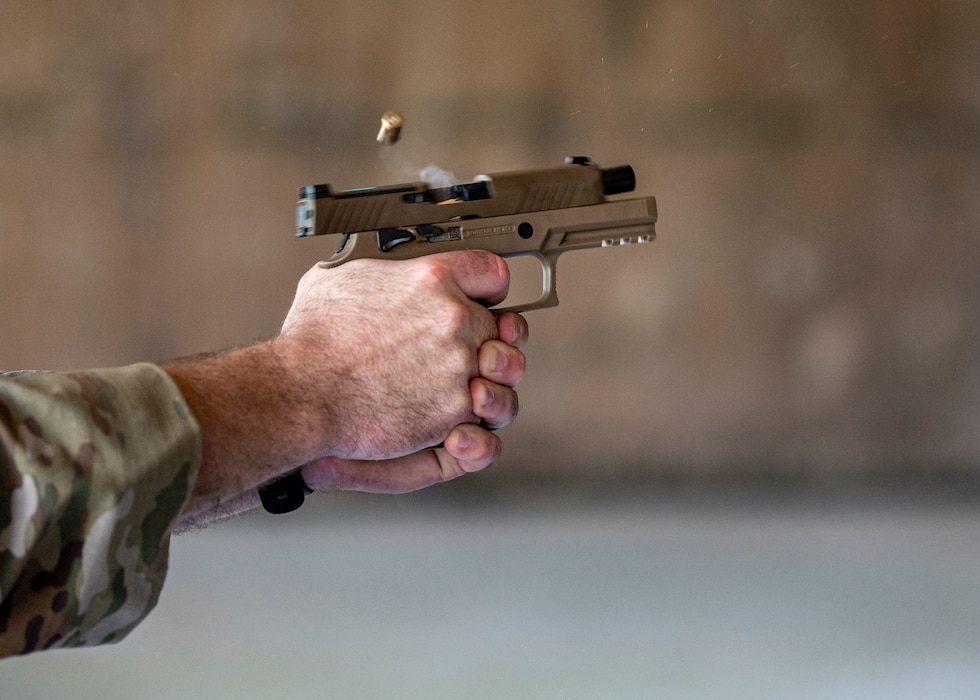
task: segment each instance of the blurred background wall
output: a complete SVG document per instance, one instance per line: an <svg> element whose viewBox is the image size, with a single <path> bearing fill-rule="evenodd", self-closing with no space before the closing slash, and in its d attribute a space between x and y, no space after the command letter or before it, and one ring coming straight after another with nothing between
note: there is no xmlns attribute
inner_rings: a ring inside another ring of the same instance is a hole
<svg viewBox="0 0 980 700"><path fill-rule="evenodd" d="M295 190L322 181L344 188L412 181L431 163L465 182L478 173L552 166L571 154L588 155L606 167L630 162L638 174L638 193L659 199L658 239L652 245L568 254L561 259L559 308L530 314L532 337L520 421L505 431L505 456L478 481L589 480L757 475L971 477L980 455L980 158L980 4L958 0L845 3L772 0L622 0L615 2L223 2L10 2L0 5L0 362L5 369L104 366L217 349L275 333L301 272L332 250L333 240L293 239ZM401 142L385 150L374 142L380 114L400 110L407 119Z"/></svg>

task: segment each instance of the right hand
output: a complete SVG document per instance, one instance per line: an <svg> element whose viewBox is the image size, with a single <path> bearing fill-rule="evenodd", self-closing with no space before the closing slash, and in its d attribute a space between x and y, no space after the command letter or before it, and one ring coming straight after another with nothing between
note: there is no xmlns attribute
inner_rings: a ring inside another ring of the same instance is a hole
<svg viewBox="0 0 980 700"><path fill-rule="evenodd" d="M523 367L523 357L513 345L498 341L498 321L487 307L506 298L510 276L503 259L483 251L460 251L405 261L356 260L332 269L313 267L300 281L297 294L280 333L271 343L286 372L292 410L287 414L302 427L310 459L326 455L344 458L375 461L408 455L446 441L448 449L468 438L486 442L487 437L462 426L486 420L479 407L492 395L495 406L487 424L492 428L512 421L518 407L515 391L505 382L495 382L481 375L480 355L508 358L506 365ZM525 328L526 323L512 319L503 323Z"/></svg>

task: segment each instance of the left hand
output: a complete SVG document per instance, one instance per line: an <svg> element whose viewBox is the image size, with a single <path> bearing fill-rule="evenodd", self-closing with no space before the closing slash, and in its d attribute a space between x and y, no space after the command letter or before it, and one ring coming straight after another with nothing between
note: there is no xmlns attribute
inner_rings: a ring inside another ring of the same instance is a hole
<svg viewBox="0 0 980 700"><path fill-rule="evenodd" d="M402 493L416 490L484 469L499 457L502 447L501 439L492 431L510 424L517 416L519 406L516 392L512 389L524 377L525 359L520 350L528 340L528 327L525 319L518 314L504 313L497 319L498 339L486 341L478 350L479 376L471 380L469 386L474 415L481 419L480 424L466 423L453 427L442 446L393 459L376 461L323 457L305 464L302 469L303 480L314 490L349 490L379 493Z"/></svg>

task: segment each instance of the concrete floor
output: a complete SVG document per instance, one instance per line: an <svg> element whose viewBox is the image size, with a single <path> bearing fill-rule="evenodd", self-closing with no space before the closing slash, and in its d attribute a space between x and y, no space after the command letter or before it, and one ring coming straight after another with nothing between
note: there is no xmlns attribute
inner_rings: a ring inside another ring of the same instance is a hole
<svg viewBox="0 0 980 700"><path fill-rule="evenodd" d="M0 662L0 697L12 700L63 697L132 700L166 698L648 698L952 699L980 697L980 512L963 507L728 505L708 507L633 500L574 506L534 502L458 507L406 498L321 497L291 518L255 515L175 539L168 584L158 609L127 641L104 649L56 652Z"/></svg>

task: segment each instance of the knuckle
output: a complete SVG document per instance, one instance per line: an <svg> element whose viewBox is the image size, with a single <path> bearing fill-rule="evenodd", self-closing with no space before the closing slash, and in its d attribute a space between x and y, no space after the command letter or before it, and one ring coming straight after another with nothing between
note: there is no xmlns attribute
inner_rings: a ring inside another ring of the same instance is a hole
<svg viewBox="0 0 980 700"><path fill-rule="evenodd" d="M451 275L451 271L444 261L428 256L416 259L416 263L412 268L415 281L422 287L427 290L434 290L443 288L447 280Z"/></svg>
<svg viewBox="0 0 980 700"><path fill-rule="evenodd" d="M456 300L448 304L446 309L443 315L445 320L447 331L454 335L458 334L460 330L468 326L471 318L471 310L460 301Z"/></svg>
<svg viewBox="0 0 980 700"><path fill-rule="evenodd" d="M467 379L478 374L478 362L476 353L468 347L465 343L459 342L452 342L448 350L445 351L440 361L442 362L445 369L451 377Z"/></svg>

